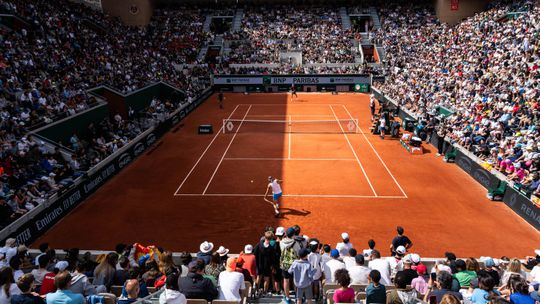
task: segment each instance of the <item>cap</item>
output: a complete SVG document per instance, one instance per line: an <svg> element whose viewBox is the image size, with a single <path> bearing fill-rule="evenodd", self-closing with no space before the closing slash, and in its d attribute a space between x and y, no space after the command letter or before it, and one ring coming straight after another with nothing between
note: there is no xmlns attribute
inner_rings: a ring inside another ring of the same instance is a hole
<svg viewBox="0 0 540 304"><path fill-rule="evenodd" d="M244 253L249 254L251 254L253 251L253 246L249 244L248 244L246 245L245 245L244 249Z"/></svg>
<svg viewBox="0 0 540 304"><path fill-rule="evenodd" d="M276 228L276 230L275 235L278 236L283 236L285 234L285 230L284 227L280 227Z"/></svg>
<svg viewBox="0 0 540 304"><path fill-rule="evenodd" d="M493 259L491 258L489 258L485 260L484 263L486 267L494 267L495 265L495 263Z"/></svg>
<svg viewBox="0 0 540 304"><path fill-rule="evenodd" d="M60 271L64 271L69 265L70 264L66 261L60 261L56 263L54 268L56 268Z"/></svg>
<svg viewBox="0 0 540 304"><path fill-rule="evenodd" d="M417 264L416 270L419 275L422 275L426 273L427 269L427 267L423 264L419 264L418 266Z"/></svg>
<svg viewBox="0 0 540 304"><path fill-rule="evenodd" d="M347 232L343 232L341 235L342 239L344 240L348 240L349 238L349 236Z"/></svg>
<svg viewBox="0 0 540 304"><path fill-rule="evenodd" d="M398 246L396 250L396 253L400 255L404 255L406 252L406 250L404 246Z"/></svg>
<svg viewBox="0 0 540 304"><path fill-rule="evenodd" d="M294 236L295 232L295 229L293 227L289 227L286 231L286 236L290 238L290 237Z"/></svg>
<svg viewBox="0 0 540 304"><path fill-rule="evenodd" d="M338 250L336 249L332 249L330 253L330 256L333 258L338 258L340 255Z"/></svg>
<svg viewBox="0 0 540 304"><path fill-rule="evenodd" d="M420 263L421 259L419 255L414 253L410 255L411 261L416 264L419 263Z"/></svg>

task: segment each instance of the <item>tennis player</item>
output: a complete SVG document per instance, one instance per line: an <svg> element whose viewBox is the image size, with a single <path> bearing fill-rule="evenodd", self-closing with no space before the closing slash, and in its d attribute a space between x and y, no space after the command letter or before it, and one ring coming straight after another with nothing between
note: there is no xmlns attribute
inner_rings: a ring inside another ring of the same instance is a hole
<svg viewBox="0 0 540 304"><path fill-rule="evenodd" d="M218 100L219 108L222 109L224 108L223 102L225 98L223 94L224 93L220 91L218 95Z"/></svg>
<svg viewBox="0 0 540 304"><path fill-rule="evenodd" d="M294 97L298 98L297 91L296 93L296 88L294 84L292 84L291 89L291 101L293 100L293 96Z"/></svg>
<svg viewBox="0 0 540 304"><path fill-rule="evenodd" d="M268 179L268 183L266 191L264 198L264 200L270 203L274 208L276 217L280 215L279 208L279 200L282 195L282 191L281 186L282 180L280 180L269 175ZM273 196L273 201L268 200L267 197L271 189Z"/></svg>

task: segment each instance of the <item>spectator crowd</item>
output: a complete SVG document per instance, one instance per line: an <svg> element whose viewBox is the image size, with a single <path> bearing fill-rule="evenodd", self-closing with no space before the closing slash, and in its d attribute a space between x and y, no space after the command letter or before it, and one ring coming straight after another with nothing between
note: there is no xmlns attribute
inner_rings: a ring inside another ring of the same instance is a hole
<svg viewBox="0 0 540 304"><path fill-rule="evenodd" d="M446 252L444 259L428 264L412 250L413 242L405 235L403 227L397 227L397 234L389 245L389 257L382 257L384 249L379 249L374 240L369 240L365 246L355 247L350 236L345 232L340 235L340 242L334 245L324 243L316 238L303 235L300 227L296 225L291 227L266 228L260 239L251 244L247 244L239 255L229 256L229 250L222 246L216 248L212 242L204 241L195 255L186 252L180 253L178 265L174 260L172 252L155 246L117 244L114 252L94 257L89 253L80 254L78 249L67 249L62 257L45 242L39 246L40 254L31 257L23 244L18 246L15 239L8 239L0 251L3 257L0 262L0 303L34 303L63 304L102 303L108 292L116 293L120 304L132 303L156 291L161 291L158 303L185 304L187 299L224 300L240 303L246 296L263 297L281 295L286 304L295 299L298 304L305 300L308 304L326 297L334 303L385 303L389 304L432 303L454 304L519 303L533 304L540 299L538 288L540 281L540 250L535 251L536 257L527 257L524 263L517 259L487 257L460 259L452 252ZM252 296L247 293L249 287L253 287Z"/></svg>
<svg viewBox="0 0 540 304"><path fill-rule="evenodd" d="M382 29L377 33L385 45L388 63L388 76L386 82L380 87L384 93L397 101L427 125L435 118L437 108L442 106L450 109L455 113L442 121L437 131L439 135L463 146L485 161L486 169L494 168L507 175L508 179L520 184L527 192L540 195L540 180L539 175L540 155L538 67L539 57L538 51L540 27L540 7L537 1L520 1L509 4L498 2L490 9L466 19L453 27L438 22L431 10L412 6L402 6L384 9L381 13L383 21Z"/></svg>

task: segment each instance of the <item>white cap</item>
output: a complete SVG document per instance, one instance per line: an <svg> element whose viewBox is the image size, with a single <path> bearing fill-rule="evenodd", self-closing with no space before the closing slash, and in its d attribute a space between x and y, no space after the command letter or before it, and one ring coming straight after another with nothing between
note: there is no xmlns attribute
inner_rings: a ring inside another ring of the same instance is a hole
<svg viewBox="0 0 540 304"><path fill-rule="evenodd" d="M70 264L66 261L60 261L55 264L55 268L59 269L59 271L64 271L69 265Z"/></svg>
<svg viewBox="0 0 540 304"><path fill-rule="evenodd" d="M411 261L416 264L416 263L420 263L421 259L419 255L414 253L410 255Z"/></svg>
<svg viewBox="0 0 540 304"><path fill-rule="evenodd" d="M276 230L275 235L278 236L283 236L285 234L285 230L284 227L280 227L276 228Z"/></svg>
<svg viewBox="0 0 540 304"><path fill-rule="evenodd" d="M343 232L341 235L342 239L345 240L349 239L349 234L347 232Z"/></svg>
<svg viewBox="0 0 540 304"><path fill-rule="evenodd" d="M253 251L253 246L249 244L248 244L246 245L245 245L244 249L244 253L249 254L251 254Z"/></svg>
<svg viewBox="0 0 540 304"><path fill-rule="evenodd" d="M538 249L534 250L534 251L536 255L540 255L540 249Z"/></svg>
<svg viewBox="0 0 540 304"><path fill-rule="evenodd" d="M398 246L396 250L396 254L397 253L401 255L405 254L406 252L406 250L404 246Z"/></svg>

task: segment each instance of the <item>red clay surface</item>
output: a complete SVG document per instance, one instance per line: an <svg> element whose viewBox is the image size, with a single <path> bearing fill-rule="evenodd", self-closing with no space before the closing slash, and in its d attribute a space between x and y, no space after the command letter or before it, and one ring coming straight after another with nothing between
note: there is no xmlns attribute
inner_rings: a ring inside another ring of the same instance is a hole
<svg viewBox="0 0 540 304"><path fill-rule="evenodd" d="M502 203L492 202L485 198L486 190L455 165L444 163L432 146L426 146L428 154L411 156L396 140L382 140L369 133L370 119L367 95L360 94L305 94L291 102L287 94L226 94L225 109L220 111L215 95L184 120L184 126L165 135L156 149L143 155L99 190L35 243L47 241L57 248L112 249L117 242L155 244L171 250L197 252L200 242L207 240L239 252L245 244L258 240L265 226L282 226L301 225L303 233L335 246L343 230L351 234L351 242L359 249L367 248L367 241L373 237L384 255L395 232L396 225L402 225L414 243L413 251L425 256L441 256L450 249L460 256L529 256L540 242L540 234ZM212 123L216 132L228 116L233 119L262 120L329 120L358 118L362 133L343 134L338 123L329 122L307 126L302 123L243 123L235 122L229 133L213 135L197 135L198 124ZM272 207L262 199L268 174L283 179L282 217L274 219Z"/></svg>

